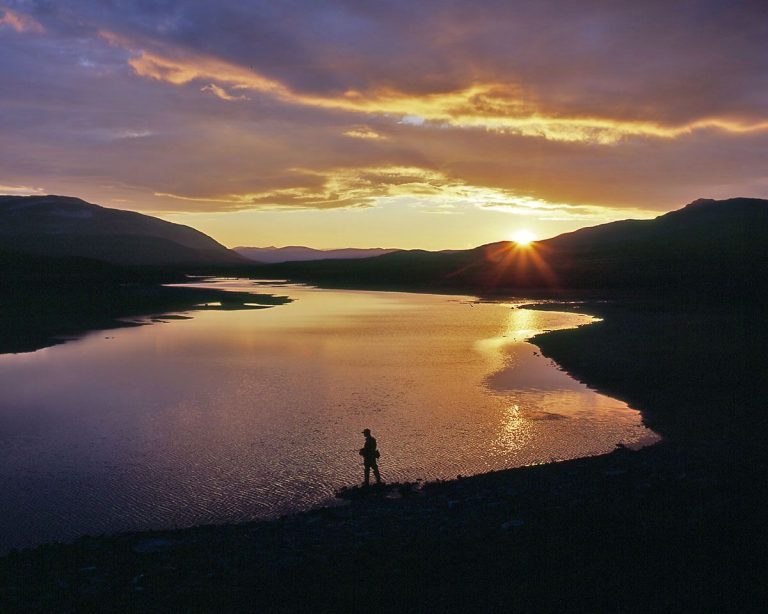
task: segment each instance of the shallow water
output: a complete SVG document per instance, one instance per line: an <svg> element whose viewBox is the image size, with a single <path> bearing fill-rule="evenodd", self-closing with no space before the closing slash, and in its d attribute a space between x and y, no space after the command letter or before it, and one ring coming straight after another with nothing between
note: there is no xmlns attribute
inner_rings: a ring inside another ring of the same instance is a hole
<svg viewBox="0 0 768 614"><path fill-rule="evenodd" d="M307 508L328 500L335 489L361 480L361 430L368 426L379 441L382 477L388 481L443 478L608 452L618 443L633 445L655 442L656 436L642 425L639 414L621 402L593 392L563 372L525 340L537 332L589 324L590 316L515 308L513 303L477 303L470 297L316 289L299 286L255 286L249 281L225 280L207 285L291 296L293 303L262 310L192 312L193 318L89 334L83 338L32 353L0 356L0 547L5 548L98 533L263 518Z"/></svg>

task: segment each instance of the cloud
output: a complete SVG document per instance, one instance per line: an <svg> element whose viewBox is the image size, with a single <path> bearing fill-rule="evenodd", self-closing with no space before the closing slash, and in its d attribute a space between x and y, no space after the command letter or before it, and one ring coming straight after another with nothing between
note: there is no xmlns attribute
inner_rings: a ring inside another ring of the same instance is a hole
<svg viewBox="0 0 768 614"><path fill-rule="evenodd" d="M402 123L413 125L431 124L459 128L481 128L492 131L571 142L592 142L600 144L614 144L627 137L675 138L698 130L711 129L735 133L768 131L768 120L744 120L725 117L705 117L682 123L632 119L619 119L587 113L578 114L550 113L536 103L533 94L520 85L496 82L478 82L455 90L412 94L393 87L379 86L364 90L348 89L336 95L320 95L297 92L284 83L270 78L251 69L207 55L186 53L166 54L136 48L125 40L105 32L102 36L111 43L127 47L134 55L127 61L136 75L176 85L184 85L197 81L217 81L241 90L261 93L286 103L349 113L392 116ZM225 100L244 100L243 96L231 96L221 86L211 83L201 88Z"/></svg>
<svg viewBox="0 0 768 614"><path fill-rule="evenodd" d="M375 206L379 200L385 197L404 195L421 195L434 194L440 191L440 183L446 179L444 175L436 171L416 167L391 166L387 167L337 168L321 171L309 169L293 169L294 175L301 179L312 178L314 185L289 187L265 191L240 194L230 194L208 197L158 193L157 196L197 202L226 204L235 209L260 207L265 208L329 209L334 208L354 208Z"/></svg>
<svg viewBox="0 0 768 614"><path fill-rule="evenodd" d="M37 186L106 203L117 197L137 209L205 212L274 208L306 211L353 208L375 218L382 209L416 211L431 224L428 213L471 220L540 216L577 220L672 209L701 196L768 195L765 170L768 159L768 61L765 46L766 2L692 2L673 8L661 1L565 2L388 0L371 4L344 0L285 2L123 2L0 0L16 14L25 15L46 30L43 36L17 36L3 9L0 115L0 163L5 184ZM381 169L421 169L395 173Z"/></svg>
<svg viewBox="0 0 768 614"><path fill-rule="evenodd" d="M155 133L151 130L143 129L122 129L109 132L110 137L114 139L134 139L145 138L153 135Z"/></svg>
<svg viewBox="0 0 768 614"><path fill-rule="evenodd" d="M44 193L43 188L27 186L9 185L0 184L0 194L25 195L29 195L40 194Z"/></svg>
<svg viewBox="0 0 768 614"><path fill-rule="evenodd" d="M343 135L353 138L375 140L386 139L387 137L367 126L356 126L343 132Z"/></svg>
<svg viewBox="0 0 768 614"><path fill-rule="evenodd" d="M271 209L282 208L305 209L364 208L375 206L404 205L434 214L454 214L469 208L499 211L513 215L535 217L541 220L563 221L584 220L607 221L629 217L646 218L656 216L655 212L638 209L618 209L606 207L547 202L541 199L518 194L511 190L472 185L461 179L449 176L438 170L415 167L391 166L387 167L338 168L320 172L306 169L295 169L296 174L319 178L319 184L313 187L297 187L241 194L230 194L210 197L157 193L156 196L192 202L225 205L232 210L255 208Z"/></svg>
<svg viewBox="0 0 768 614"><path fill-rule="evenodd" d="M590 205L577 205L561 203L549 203L540 199L522 196L508 195L504 198L498 199L491 191L487 198L483 199L476 203L479 208L499 211L515 215L526 216L534 216L543 221L571 221L578 220L600 222L604 222L628 219L647 219L658 216L658 212L649 210L633 208L620 208Z"/></svg>
<svg viewBox="0 0 768 614"><path fill-rule="evenodd" d="M246 68L208 56L199 54L184 54L185 57L175 58L135 48L123 38L104 31L101 36L113 45L124 46L135 54L127 61L135 73L140 76L177 85L182 85L199 80L209 81L213 80L228 84L239 89L256 91L271 94L280 99L291 100L296 96L281 83L259 75Z"/></svg>
<svg viewBox="0 0 768 614"><path fill-rule="evenodd" d="M240 96L230 94L224 89L212 83L201 88L201 91L208 92L212 94L216 97L226 101L243 101L249 99L243 95L238 95Z"/></svg>
<svg viewBox="0 0 768 614"><path fill-rule="evenodd" d="M45 28L36 20L30 16L7 9L0 8L1 15L0 18L0 28L7 26L20 33L33 33L40 34L45 32Z"/></svg>

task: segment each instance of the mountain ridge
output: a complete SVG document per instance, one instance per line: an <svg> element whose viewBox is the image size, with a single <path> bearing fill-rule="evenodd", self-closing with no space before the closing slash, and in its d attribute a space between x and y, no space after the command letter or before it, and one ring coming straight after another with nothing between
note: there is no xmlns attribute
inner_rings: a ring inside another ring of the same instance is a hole
<svg viewBox="0 0 768 614"><path fill-rule="evenodd" d="M768 200L752 198L734 198L725 200L699 199L680 209L663 214L651 220L626 220L580 229L523 247L508 241L490 243L471 249L445 253L408 250L356 261L329 260L316 262L288 263L259 267L260 273L303 282L342 286L384 286L489 293L542 290L552 292L579 290L653 291L668 294L702 291L713 293L730 290L744 293L754 284L768 283L768 257L762 248L768 241Z"/></svg>
<svg viewBox="0 0 768 614"><path fill-rule="evenodd" d="M296 245L280 247L271 246L267 247L260 247L238 246L232 250L254 262L269 263L334 259L352 259L374 257L399 250L395 248L345 248L319 249Z"/></svg>
<svg viewBox="0 0 768 614"><path fill-rule="evenodd" d="M60 257L83 257L123 265L157 265L242 264L246 262L242 257L196 229L136 212L104 207L75 197L53 195L37 196L7 196L0 196L0 249L33 255Z"/></svg>

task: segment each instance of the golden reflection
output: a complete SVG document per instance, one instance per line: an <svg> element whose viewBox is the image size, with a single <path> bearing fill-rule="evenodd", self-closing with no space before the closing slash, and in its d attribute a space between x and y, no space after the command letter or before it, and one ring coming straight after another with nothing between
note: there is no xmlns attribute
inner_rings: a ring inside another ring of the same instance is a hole
<svg viewBox="0 0 768 614"><path fill-rule="evenodd" d="M531 427L530 422L521 415L520 407L518 404L514 404L504 410L501 422L501 430L497 442L498 448L505 451L522 449L531 438Z"/></svg>
<svg viewBox="0 0 768 614"><path fill-rule="evenodd" d="M528 309L513 309L510 314L505 335L511 342L521 342L542 331L534 327L534 313Z"/></svg>
<svg viewBox="0 0 768 614"><path fill-rule="evenodd" d="M542 331L536 325L534 312L527 309L510 309L506 324L499 334L493 337L477 340L474 344L474 349L489 358L489 365L492 370L501 369L508 365L510 355L506 350L507 346L523 342Z"/></svg>

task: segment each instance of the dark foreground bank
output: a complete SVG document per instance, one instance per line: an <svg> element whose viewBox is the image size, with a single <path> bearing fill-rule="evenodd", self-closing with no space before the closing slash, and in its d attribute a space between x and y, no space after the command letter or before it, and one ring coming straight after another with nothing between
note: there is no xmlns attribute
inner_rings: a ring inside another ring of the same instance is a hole
<svg viewBox="0 0 768 614"><path fill-rule="evenodd" d="M765 601L765 531L763 505L768 483L763 451L765 436L765 326L750 313L725 310L688 314L661 304L631 307L602 304L582 307L605 318L600 324L545 334L534 340L548 356L588 384L634 403L665 442L638 452L621 449L606 456L500 472L442 483L343 493L345 504L269 522L82 539L70 545L48 545L0 559L0 610L60 612L93 611L452 611L760 611Z"/></svg>
<svg viewBox="0 0 768 614"><path fill-rule="evenodd" d="M94 287L71 284L62 288L43 284L21 284L8 288L0 287L0 354L30 352L61 343L92 331L136 326L149 317L157 316L154 320L161 321L163 314L216 309L259 309L290 302L287 297L210 289L168 286L143 282L104 284ZM189 281L183 277L177 281Z"/></svg>

